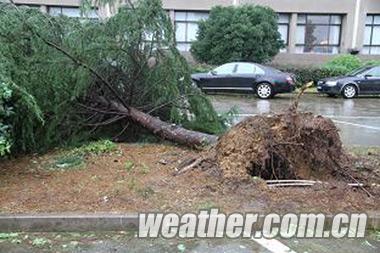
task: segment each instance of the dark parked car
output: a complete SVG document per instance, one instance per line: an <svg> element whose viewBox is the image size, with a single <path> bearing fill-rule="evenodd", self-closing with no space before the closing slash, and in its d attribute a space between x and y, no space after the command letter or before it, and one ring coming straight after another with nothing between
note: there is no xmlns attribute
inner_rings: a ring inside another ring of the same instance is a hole
<svg viewBox="0 0 380 253"><path fill-rule="evenodd" d="M323 79L318 82L317 88L319 93L323 93L332 96L342 95L345 98L350 99L360 95L376 94L380 94L380 66L368 66L359 69L345 76L336 77Z"/></svg>
<svg viewBox="0 0 380 253"><path fill-rule="evenodd" d="M266 99L273 97L276 93L285 93L295 91L295 84L291 75L270 67L265 66L253 63L241 62L236 62L234 63L228 63L218 67L208 73L193 74L192 79L198 87L205 91L229 91L227 90L251 92L255 93L259 98Z"/></svg>

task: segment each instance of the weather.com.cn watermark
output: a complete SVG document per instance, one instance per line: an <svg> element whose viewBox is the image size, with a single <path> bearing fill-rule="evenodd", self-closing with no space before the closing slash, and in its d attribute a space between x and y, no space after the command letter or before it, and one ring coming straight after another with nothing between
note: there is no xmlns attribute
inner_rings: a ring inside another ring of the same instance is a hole
<svg viewBox="0 0 380 253"><path fill-rule="evenodd" d="M263 238L270 239L278 237L289 238L364 238L365 234L367 222L367 214L363 213L340 213L329 217L324 214L303 213L299 214L290 213L283 215L273 213L265 215L261 215L254 213L236 213L226 214L219 211L219 209L212 209L208 210L203 210L198 213L187 213L180 215L176 213L139 213L139 225L138 238L155 238L160 237L168 239L173 238L229 238L233 239L238 238L254 238L258 239Z"/></svg>

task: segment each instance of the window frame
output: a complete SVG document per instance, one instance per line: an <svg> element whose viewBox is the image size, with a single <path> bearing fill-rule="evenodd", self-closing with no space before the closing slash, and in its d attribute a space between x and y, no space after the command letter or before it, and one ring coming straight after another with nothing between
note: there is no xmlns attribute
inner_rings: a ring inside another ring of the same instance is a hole
<svg viewBox="0 0 380 253"><path fill-rule="evenodd" d="M305 34L306 32L306 27L308 24L312 24L316 26L321 26L326 27L328 28L327 39L328 44L312 44L313 47L330 48L332 48L337 47L339 52L342 42L342 31L343 19L344 15L342 14L338 14L312 13L297 13L298 17L304 15L305 17L305 22L300 23L298 18L297 19L297 28L300 27L305 27ZM330 44L331 27L339 27L339 36L338 43L336 44ZM311 16L328 16L328 23L310 23L308 17ZM332 20L334 16L339 16L340 18L340 23L338 24L332 22ZM295 47L305 47L307 43L296 43ZM335 54L333 53L318 53L321 54ZM305 53L314 53L312 52L302 52ZM306 40L306 33L305 35L305 42Z"/></svg>
<svg viewBox="0 0 380 253"><path fill-rule="evenodd" d="M175 10L174 13L174 22L175 34L175 38L177 38L177 23L184 24L185 24L185 39L186 40L182 41L176 39L176 43L178 47L179 44L186 45L191 45L193 41L188 40L189 23L190 24L196 24L198 27L199 30L199 19L198 21L188 20L188 14L191 13L204 13L209 15L210 12L205 10L194 10L196 11L188 10ZM185 20L177 20L176 18L176 14L179 13L186 13L186 17Z"/></svg>
<svg viewBox="0 0 380 253"><path fill-rule="evenodd" d="M373 38L375 27L380 27L380 23L378 24L375 23L375 18L377 15L380 19L380 14L376 14L368 13L366 17L365 28L370 27L371 31L370 36L370 44L367 44L363 43L363 47L366 48L368 48L368 55L375 55L371 53L371 50L376 47L376 48L380 48L380 44L373 44ZM367 18L370 17L371 17L371 24L367 24ZM364 41L365 39L365 34L363 39ZM379 54L375 54L377 55Z"/></svg>
<svg viewBox="0 0 380 253"><path fill-rule="evenodd" d="M283 22L280 22L280 20L277 21L278 26L287 26L287 36L286 41L283 42L285 42L285 46L288 47L289 45L289 37L290 27L291 13L280 12L276 14L278 14L278 16L282 15L286 15L288 17L288 21L287 23Z"/></svg>
<svg viewBox="0 0 380 253"><path fill-rule="evenodd" d="M79 6L61 5L48 5L47 8L47 12L50 16L51 15L50 10L52 8L59 8L60 10L60 12L58 16L62 15L67 17L69 18L86 19L93 20L97 20L99 19L98 8L95 8L93 11L96 13L97 17L86 17L81 11ZM76 17L64 15L63 13L63 9L79 9L80 13L80 17Z"/></svg>

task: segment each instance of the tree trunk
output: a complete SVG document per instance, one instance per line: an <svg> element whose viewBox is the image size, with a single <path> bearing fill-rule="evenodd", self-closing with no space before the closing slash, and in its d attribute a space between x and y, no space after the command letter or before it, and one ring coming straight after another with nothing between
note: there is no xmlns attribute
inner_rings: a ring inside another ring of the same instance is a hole
<svg viewBox="0 0 380 253"><path fill-rule="evenodd" d="M134 121L161 138L194 148L201 148L207 145L213 144L217 142L218 138L217 136L189 130L183 128L176 125L172 124L162 121L158 118L152 116L136 109L132 107L127 108L119 103L115 102L112 102L112 107L116 110L123 114L128 116Z"/></svg>

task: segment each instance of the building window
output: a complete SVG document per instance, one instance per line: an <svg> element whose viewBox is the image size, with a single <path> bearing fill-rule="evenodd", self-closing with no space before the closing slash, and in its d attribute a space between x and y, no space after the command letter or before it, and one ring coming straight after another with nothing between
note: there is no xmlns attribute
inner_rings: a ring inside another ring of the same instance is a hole
<svg viewBox="0 0 380 253"><path fill-rule="evenodd" d="M59 16L61 15L74 18L84 18L97 19L98 17L96 10L92 10L87 13L85 16L84 12L83 14L79 7L68 7L54 6L50 6L48 9L48 13L53 16Z"/></svg>
<svg viewBox="0 0 380 253"><path fill-rule="evenodd" d="M380 15L367 15L366 22L364 40L363 54L380 54Z"/></svg>
<svg viewBox="0 0 380 253"><path fill-rule="evenodd" d="M281 39L282 39L286 47L288 46L289 38L289 28L290 18L290 14L279 14L278 17L278 30L281 35ZM282 51L280 52L285 52L288 50L285 48L280 50Z"/></svg>
<svg viewBox="0 0 380 253"><path fill-rule="evenodd" d="M198 29L198 23L200 20L207 19L209 15L207 12L195 12L175 11L175 18L176 36L177 46L180 51L190 51L191 43L196 40Z"/></svg>
<svg viewBox="0 0 380 253"><path fill-rule="evenodd" d="M339 51L341 36L342 16L338 15L323 15L303 14L299 14L297 22L296 45L297 53L311 53L334 54L339 53Z"/></svg>

